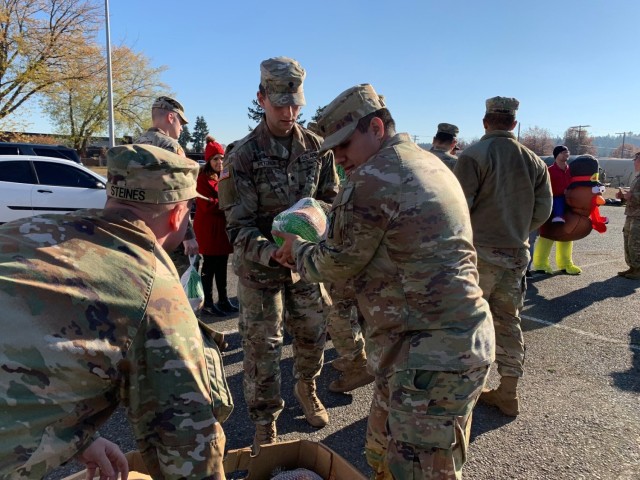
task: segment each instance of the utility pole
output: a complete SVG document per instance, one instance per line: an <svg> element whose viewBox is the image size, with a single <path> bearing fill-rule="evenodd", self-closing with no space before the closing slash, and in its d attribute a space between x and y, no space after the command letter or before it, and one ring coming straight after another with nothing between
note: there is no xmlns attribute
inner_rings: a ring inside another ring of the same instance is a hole
<svg viewBox="0 0 640 480"><path fill-rule="evenodd" d="M569 129L576 130L577 128L578 132L578 139L577 144L578 150L577 155L581 155L580 148L581 146L582 148L581 141L581 132L583 128L587 128L592 127L589 125L577 125L579 126L569 127Z"/></svg>
<svg viewBox="0 0 640 480"><path fill-rule="evenodd" d="M625 158L625 152L624 148L625 146L626 134L628 132L622 132L620 133L615 133L618 135L623 135L623 138L621 151L620 158ZM630 131L629 133L631 133Z"/></svg>
<svg viewBox="0 0 640 480"><path fill-rule="evenodd" d="M105 10L106 32L106 44L107 66L108 93L109 123L109 146L110 148L115 146L115 134L114 132L115 128L114 124L113 103L112 73L111 64L110 26L109 21L109 1L105 0Z"/></svg>

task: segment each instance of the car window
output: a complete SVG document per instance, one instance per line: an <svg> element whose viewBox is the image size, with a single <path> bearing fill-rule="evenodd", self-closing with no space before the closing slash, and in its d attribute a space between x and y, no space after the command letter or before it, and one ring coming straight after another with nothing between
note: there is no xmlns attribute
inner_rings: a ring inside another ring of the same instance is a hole
<svg viewBox="0 0 640 480"><path fill-rule="evenodd" d="M27 160L23 161L17 160L19 161L12 161L0 162L0 181L31 184L38 183L31 167L31 162Z"/></svg>
<svg viewBox="0 0 640 480"><path fill-rule="evenodd" d="M56 149L50 148L40 148L34 147L33 150L36 156L47 156L56 158L67 159L72 159L67 155L66 155L61 151Z"/></svg>
<svg viewBox="0 0 640 480"><path fill-rule="evenodd" d="M35 168L38 178L40 184L44 185L61 186L83 188L97 188L97 179L89 174L71 166L57 163L34 161Z"/></svg>
<svg viewBox="0 0 640 480"><path fill-rule="evenodd" d="M17 146L0 146L0 155L16 155L20 154L20 152Z"/></svg>

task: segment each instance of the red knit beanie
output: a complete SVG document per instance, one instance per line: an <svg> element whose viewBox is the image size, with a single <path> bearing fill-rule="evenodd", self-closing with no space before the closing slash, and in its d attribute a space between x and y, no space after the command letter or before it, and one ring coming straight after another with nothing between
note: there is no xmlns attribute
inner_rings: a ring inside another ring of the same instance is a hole
<svg viewBox="0 0 640 480"><path fill-rule="evenodd" d="M219 154L224 156L224 149L220 143L213 141L211 141L206 144L204 154L205 161L209 161L212 157Z"/></svg>

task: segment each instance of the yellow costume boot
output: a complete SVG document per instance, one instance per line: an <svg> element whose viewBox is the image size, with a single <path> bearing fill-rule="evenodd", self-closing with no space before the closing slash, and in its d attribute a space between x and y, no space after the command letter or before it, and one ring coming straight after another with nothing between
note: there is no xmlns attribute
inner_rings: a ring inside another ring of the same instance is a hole
<svg viewBox="0 0 640 480"><path fill-rule="evenodd" d="M572 275L577 275L581 274L582 270L577 266L573 262L572 257L573 241L569 241L565 242L556 242L556 262L559 269L564 270L567 274Z"/></svg>
<svg viewBox="0 0 640 480"><path fill-rule="evenodd" d="M537 271L542 271L548 274L553 274L553 270L550 265L549 258L554 241L540 236L536 241L533 254L532 270Z"/></svg>

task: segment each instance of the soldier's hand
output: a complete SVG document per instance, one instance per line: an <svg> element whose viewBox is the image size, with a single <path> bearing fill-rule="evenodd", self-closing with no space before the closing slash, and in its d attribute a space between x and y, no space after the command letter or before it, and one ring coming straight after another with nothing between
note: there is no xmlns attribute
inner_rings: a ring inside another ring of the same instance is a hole
<svg viewBox="0 0 640 480"><path fill-rule="evenodd" d="M295 259L292 248L295 240L301 238L294 234L274 230L272 232L272 236L281 238L284 242L282 246L272 255L273 259L285 267L295 270L296 266L295 263Z"/></svg>
<svg viewBox="0 0 640 480"><path fill-rule="evenodd" d="M185 240L181 243L183 243L184 250L186 255L197 255L199 252L199 247L196 239L188 239L190 240Z"/></svg>
<svg viewBox="0 0 640 480"><path fill-rule="evenodd" d="M127 480L129 471L126 457L117 445L103 438L98 438L90 445L85 449L79 457L79 460L86 465L87 471L86 480L92 480L98 468L100 471L100 480L117 480L119 473L122 480Z"/></svg>

